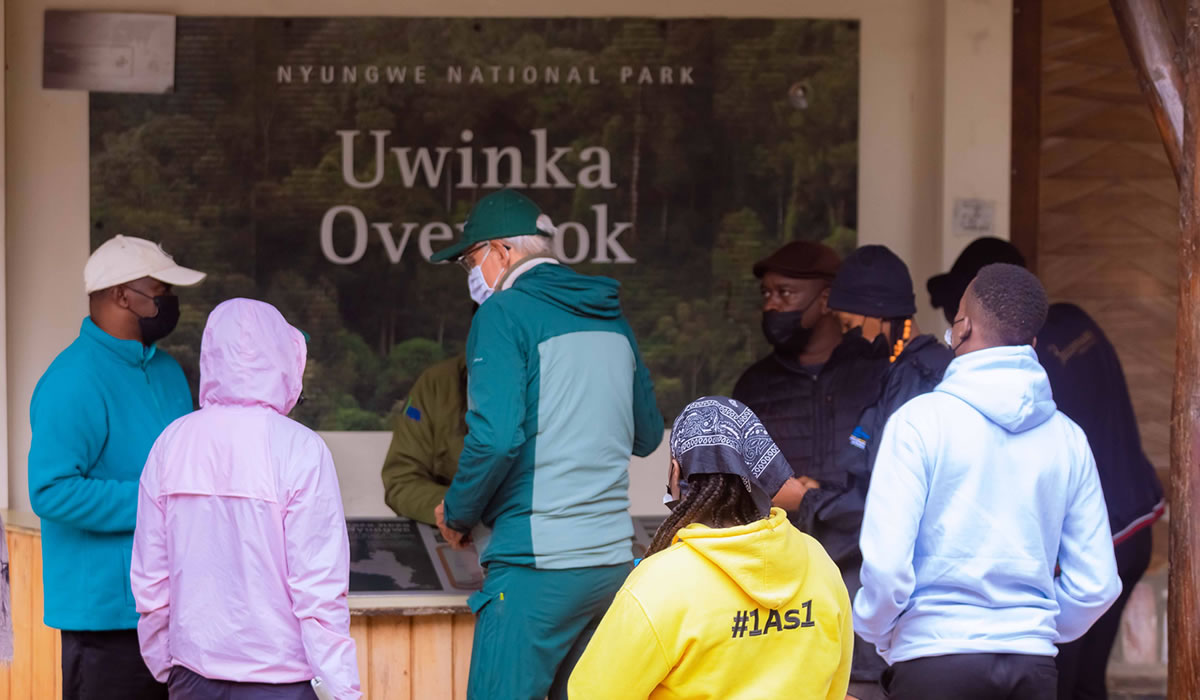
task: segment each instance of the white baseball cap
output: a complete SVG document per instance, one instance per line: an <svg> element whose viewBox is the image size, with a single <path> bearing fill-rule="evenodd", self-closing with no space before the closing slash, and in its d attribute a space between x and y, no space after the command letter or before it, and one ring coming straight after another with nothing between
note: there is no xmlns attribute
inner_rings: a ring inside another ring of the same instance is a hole
<svg viewBox="0 0 1200 700"><path fill-rule="evenodd" d="M159 244L140 238L118 235L99 246L89 257L84 270L85 289L88 294L145 277L150 277L171 286L191 286L199 283L206 277L205 273L177 265L171 256L165 252Z"/></svg>

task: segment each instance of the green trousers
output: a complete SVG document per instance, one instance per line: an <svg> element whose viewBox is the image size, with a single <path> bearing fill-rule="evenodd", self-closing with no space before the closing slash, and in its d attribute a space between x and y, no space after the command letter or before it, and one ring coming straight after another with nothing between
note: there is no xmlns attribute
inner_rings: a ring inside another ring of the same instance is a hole
<svg viewBox="0 0 1200 700"><path fill-rule="evenodd" d="M556 570L493 564L488 569L482 590L472 595L468 601L476 620L467 696L471 700L565 700L569 676L604 614L632 568L631 564L611 566Z"/></svg>

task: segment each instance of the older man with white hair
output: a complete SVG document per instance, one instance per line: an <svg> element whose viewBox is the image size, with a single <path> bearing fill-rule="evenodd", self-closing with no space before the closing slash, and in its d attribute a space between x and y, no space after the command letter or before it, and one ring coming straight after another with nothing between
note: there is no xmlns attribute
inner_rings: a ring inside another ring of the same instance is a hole
<svg viewBox="0 0 1200 700"><path fill-rule="evenodd" d="M555 227L530 199L512 190L501 190L482 199L470 213L460 241L435 255L434 261L457 260L468 270L470 295L480 306L473 320L467 346L468 394L467 435L456 475L436 513L443 536L456 545L474 537L487 570L483 589L468 600L477 618L467 697L471 699L566 697L566 680L631 567L632 522L628 512L628 464L632 455L648 456L661 442L665 426L631 328L621 313L617 281L578 274L552 258L550 244Z"/></svg>

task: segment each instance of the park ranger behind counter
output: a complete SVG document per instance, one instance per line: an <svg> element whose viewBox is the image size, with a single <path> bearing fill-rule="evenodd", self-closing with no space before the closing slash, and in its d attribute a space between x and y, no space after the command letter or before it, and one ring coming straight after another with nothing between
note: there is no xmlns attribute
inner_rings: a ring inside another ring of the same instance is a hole
<svg viewBox="0 0 1200 700"><path fill-rule="evenodd" d="M477 616L467 698L566 698L566 680L631 567L632 520L628 512L628 465L632 455L647 456L660 444L665 430L649 375L619 303L617 281L582 275L557 262L550 254L553 224L528 197L505 189L480 200L467 219L461 240L432 257L434 261L457 259L467 271L470 296L479 305L467 342L468 430L457 473L436 513L443 535L454 545L466 543L481 524L492 532L477 543L486 573L483 589L468 600Z"/></svg>
<svg viewBox="0 0 1200 700"><path fill-rule="evenodd" d="M435 525L434 508L440 504L455 473L466 433L466 378L465 355L459 355L430 366L416 380L407 399L393 415L393 437L382 471L385 502L397 515Z"/></svg>

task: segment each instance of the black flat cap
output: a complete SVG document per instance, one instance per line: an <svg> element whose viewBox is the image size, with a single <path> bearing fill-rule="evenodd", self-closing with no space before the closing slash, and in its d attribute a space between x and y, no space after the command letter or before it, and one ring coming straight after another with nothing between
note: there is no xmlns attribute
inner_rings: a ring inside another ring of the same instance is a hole
<svg viewBox="0 0 1200 700"><path fill-rule="evenodd" d="M760 279L768 272L773 272L797 279L814 279L833 280L841 265L841 259L833 249L821 243L809 241L794 241L787 244L753 266L753 274Z"/></svg>

